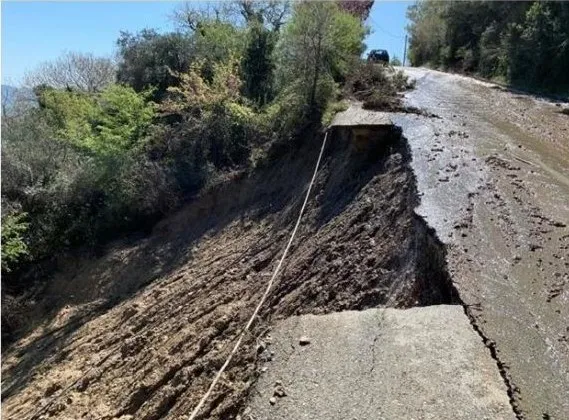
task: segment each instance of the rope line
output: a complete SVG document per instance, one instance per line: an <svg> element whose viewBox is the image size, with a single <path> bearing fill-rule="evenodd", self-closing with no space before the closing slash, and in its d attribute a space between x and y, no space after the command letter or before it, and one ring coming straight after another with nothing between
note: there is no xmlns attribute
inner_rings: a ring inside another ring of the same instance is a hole
<svg viewBox="0 0 569 420"><path fill-rule="evenodd" d="M250 318L225 362L217 373L208 389L190 415L188 420L194 420L220 379L222 375L240 346L243 339L253 322L265 301L284 261L291 246L299 226L309 198L312 187L316 178L327 140L328 132L326 132L322 144L311 181L310 182L306 195L293 231L281 258L273 273L273 274L267 285L264 293L262 297Z"/></svg>

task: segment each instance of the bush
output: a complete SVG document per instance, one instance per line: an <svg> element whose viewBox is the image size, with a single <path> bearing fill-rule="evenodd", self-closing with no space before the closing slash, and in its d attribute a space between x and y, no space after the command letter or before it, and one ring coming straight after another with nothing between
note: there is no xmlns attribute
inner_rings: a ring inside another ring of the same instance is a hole
<svg viewBox="0 0 569 420"><path fill-rule="evenodd" d="M391 80L390 80L393 85L394 89L399 92L402 91L412 89L415 87L415 79L410 80L408 76L401 70L396 70L391 76Z"/></svg>
<svg viewBox="0 0 569 420"><path fill-rule="evenodd" d="M402 63L400 59L396 56L394 56L391 60L391 65L394 66L402 66Z"/></svg>
<svg viewBox="0 0 569 420"><path fill-rule="evenodd" d="M151 92L136 93L132 88L119 85L110 85L99 94L90 94L72 91L49 89L43 90L40 94L40 104L57 128L57 136L93 156L107 156L125 153L139 146L138 142L143 139L147 129L154 118L154 104L148 101Z"/></svg>
<svg viewBox="0 0 569 420"><path fill-rule="evenodd" d="M362 101L364 109L369 109L389 111L398 111L402 109L399 93L403 91L414 87L414 81L410 81L403 71L378 65L360 60L354 64L354 69L344 85L344 95Z"/></svg>
<svg viewBox="0 0 569 420"><path fill-rule="evenodd" d="M230 57L225 63L215 63L212 68L212 80L208 81L202 74L203 67L207 65L204 61L195 63L188 73L178 75L181 86L170 88L171 97L161 105L160 111L165 115L175 114L181 122L178 129L186 133L193 131L192 136L199 145L199 149L203 150L205 158L219 169L228 168L242 165L247 162L251 149L251 140L256 138L260 142L266 135L264 131L264 121L240 94L242 85L239 75L239 60Z"/></svg>
<svg viewBox="0 0 569 420"><path fill-rule="evenodd" d="M396 89L388 76L387 72L383 66L379 66L366 61L358 60L354 65L353 70L348 77L344 86L344 91L347 96L355 98L359 100L365 100L373 94L379 94L387 96L392 96L396 93Z"/></svg>
<svg viewBox="0 0 569 420"><path fill-rule="evenodd" d="M100 93L91 95L76 92L49 90L42 92L42 108L29 110L24 116L3 119L2 164L2 190L4 209L11 208L27 213L28 228L26 239L30 261L37 261L54 255L70 247L78 245L93 245L110 238L118 232L138 227L164 213L175 205L176 188L167 169L145 157L145 136L153 109L129 87L113 86ZM14 267L20 262L8 259Z"/></svg>
<svg viewBox="0 0 569 420"><path fill-rule="evenodd" d="M2 217L1 238L2 242L1 251L1 265L2 271L10 272L13 265L19 261L23 257L28 255L28 248L26 243L24 240L24 236L28 229L29 225L25 220L28 215L25 213L16 213L12 214L9 214Z"/></svg>

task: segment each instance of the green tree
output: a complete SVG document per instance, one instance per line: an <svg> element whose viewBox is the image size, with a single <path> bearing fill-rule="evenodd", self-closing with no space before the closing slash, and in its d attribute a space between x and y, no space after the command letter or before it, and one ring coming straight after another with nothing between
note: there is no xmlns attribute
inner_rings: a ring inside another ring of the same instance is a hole
<svg viewBox="0 0 569 420"><path fill-rule="evenodd" d="M158 100L163 97L168 87L174 85L177 79L173 76L171 72L184 72L188 70L189 66L195 55L195 41L185 33L175 33L159 34L153 30L144 30L135 35L127 32L122 32L117 42L119 50L119 62L117 76L119 82L127 84L139 92L154 88L153 99Z"/></svg>
<svg viewBox="0 0 569 420"><path fill-rule="evenodd" d="M444 9L446 6L443 2L423 1L410 6L407 12L407 16L411 23L408 28L410 34L409 51L409 58L412 65L418 66L428 64L435 66L441 65L443 61L443 49L445 45L446 31L446 23L442 16Z"/></svg>
<svg viewBox="0 0 569 420"><path fill-rule="evenodd" d="M569 77L567 73L569 62L569 25L566 21L569 17L569 7L565 4L554 4L546 2L534 2L526 13L523 24L517 27L519 36L518 53L510 57L511 78L515 81L523 81L535 85L540 85L556 83L564 85L569 84ZM510 39L511 45L509 51L512 52L514 39Z"/></svg>
<svg viewBox="0 0 569 420"><path fill-rule="evenodd" d="M245 29L237 27L228 22L217 20L206 20L198 22L198 28L193 34L196 51L196 59L202 61L201 72L206 79L211 80L214 76L214 68L218 63L222 63L226 61L231 57L241 60L244 53L246 42L246 33Z"/></svg>
<svg viewBox="0 0 569 420"><path fill-rule="evenodd" d="M569 84L569 5L565 2L503 2L481 1L445 2L426 0L411 6L408 10L408 16L411 23L408 29L411 35L410 46L410 58L413 65L427 64L463 71L477 73L487 77L506 77L509 82L550 89L564 89Z"/></svg>
<svg viewBox="0 0 569 420"><path fill-rule="evenodd" d="M341 11L336 3L328 2L303 2L295 4L292 17L285 27L278 44L279 70L280 88L295 83L300 91L305 93L307 103L313 108L320 102L320 107L324 106L331 92L330 88L333 79L340 80L347 74L351 60L355 56L359 56L363 50L363 39L367 31L359 19L348 13Z"/></svg>
<svg viewBox="0 0 569 420"><path fill-rule="evenodd" d="M254 21L250 25L248 30L247 45L242 62L242 68L244 79L244 91L245 95L260 105L264 105L274 97L274 71L273 52L275 45L276 34L268 30L259 22Z"/></svg>

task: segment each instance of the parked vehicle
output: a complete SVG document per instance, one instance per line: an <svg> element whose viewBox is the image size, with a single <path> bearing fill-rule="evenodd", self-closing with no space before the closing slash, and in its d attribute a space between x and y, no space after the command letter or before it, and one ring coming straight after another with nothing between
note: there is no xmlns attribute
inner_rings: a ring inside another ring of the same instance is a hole
<svg viewBox="0 0 569 420"><path fill-rule="evenodd" d="M376 50L371 50L369 54L368 55L368 61L375 62L379 62L383 63L388 64L390 60L388 52L385 50L378 49Z"/></svg>

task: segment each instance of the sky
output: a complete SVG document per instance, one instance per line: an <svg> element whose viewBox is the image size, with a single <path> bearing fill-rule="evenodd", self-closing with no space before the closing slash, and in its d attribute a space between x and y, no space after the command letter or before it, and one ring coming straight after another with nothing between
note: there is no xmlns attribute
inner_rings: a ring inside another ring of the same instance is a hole
<svg viewBox="0 0 569 420"><path fill-rule="evenodd" d="M121 31L136 32L145 28L153 28L163 32L175 29L170 17L174 9L180 6L181 2L163 1L133 1L121 2L105 1L93 2L81 1L51 2L9 1L3 0L1 6L1 56L2 84L19 85L26 72L32 70L42 62L55 59L66 51L89 52L99 56L112 56L116 50L115 43ZM405 14L407 7L413 2L382 1L376 0L368 22L373 31L366 41L368 49L387 49L391 57L397 56L402 60L406 21Z"/></svg>

